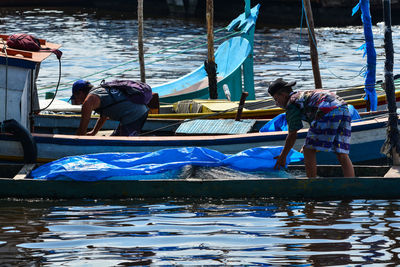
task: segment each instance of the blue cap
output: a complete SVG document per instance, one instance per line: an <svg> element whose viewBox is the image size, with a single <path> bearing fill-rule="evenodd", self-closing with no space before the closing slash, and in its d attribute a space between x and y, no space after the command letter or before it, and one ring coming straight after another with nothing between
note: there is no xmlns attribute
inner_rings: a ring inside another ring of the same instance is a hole
<svg viewBox="0 0 400 267"><path fill-rule="evenodd" d="M75 82L74 83L72 87L72 93L74 94L80 91L85 88L89 85L90 85L90 82L82 80L78 80Z"/></svg>
<svg viewBox="0 0 400 267"><path fill-rule="evenodd" d="M73 84L72 89L72 95L69 101L74 98L74 95L78 92L91 86L90 82L89 81L79 80L78 80Z"/></svg>

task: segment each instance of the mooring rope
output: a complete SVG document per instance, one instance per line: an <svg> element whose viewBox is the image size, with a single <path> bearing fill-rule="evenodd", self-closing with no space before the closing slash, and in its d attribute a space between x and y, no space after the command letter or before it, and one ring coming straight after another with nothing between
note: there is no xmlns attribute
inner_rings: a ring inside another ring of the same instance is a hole
<svg viewBox="0 0 400 267"><path fill-rule="evenodd" d="M301 43L302 37L303 22L304 16L306 21L308 31L314 44L316 48L318 48L318 47L313 35L311 34L311 30L309 24L307 15L304 11L305 9L304 4L304 0L302 0L302 10L300 26L300 36L299 41L297 47L297 55L300 63L299 64L298 68L302 67L302 62L300 54L299 49ZM364 74L367 68L367 64L364 65L357 74L349 78L340 77L331 70L323 60L321 60L324 65L325 65L325 69L330 73L336 78L342 80L352 80L358 77L362 77ZM317 53L319 57L320 55L318 49L317 49Z"/></svg>
<svg viewBox="0 0 400 267"><path fill-rule="evenodd" d="M199 36L179 43L159 50L151 54L147 54L143 57L148 58L157 55L161 53L181 46L194 41L204 38L204 36ZM150 65L158 62L163 61L176 56L196 49L208 45L204 42L203 44L188 48L170 55L169 56L165 56L159 59L146 63L146 65ZM133 63L138 62L138 59L134 59L111 67L82 77L79 79L84 79L121 67ZM132 70L138 69L138 66L131 68L112 74L108 74L101 78L91 81L96 82L112 76L119 75ZM239 30L238 32L233 32L219 38L215 39L216 42L225 39L229 38L233 36L241 34ZM68 87L60 88L59 91L63 91L71 88L70 87L76 80L69 82L60 84L64 86L70 86ZM38 89L38 91L43 91L50 88L54 87L54 84ZM225 28L227 27L216 30L214 33L217 33L227 29ZM38 93L42 95L47 92Z"/></svg>

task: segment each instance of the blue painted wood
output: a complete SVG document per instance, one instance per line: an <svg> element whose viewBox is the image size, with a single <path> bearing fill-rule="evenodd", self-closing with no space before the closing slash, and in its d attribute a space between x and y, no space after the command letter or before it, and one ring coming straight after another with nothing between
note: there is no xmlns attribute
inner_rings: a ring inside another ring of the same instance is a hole
<svg viewBox="0 0 400 267"><path fill-rule="evenodd" d="M95 153L110 152L151 152L166 148L187 147L195 146L208 148L216 150L226 154L233 154L246 149L263 146L268 146L283 145L288 132L274 132L272 133L253 133L237 135L227 135L175 136L163 137L151 136L147 137L113 138L97 138L89 137L77 138L73 136L58 135L60 136L34 134L34 139L38 147L38 158L42 161L47 161L57 159L66 156ZM386 119L377 119L354 124L352 125L352 141L350 152L350 157L353 162L360 162L375 159L379 159L385 157L380 153L380 149L386 137ZM12 146L6 151L0 150L0 158L6 159L8 155L17 156L17 151L10 154L20 144L12 136L0 134L0 147ZM319 163L328 164L337 164L337 159L333 153L329 153L319 152L318 157ZM299 131L295 149L299 150L301 147L307 134L307 129Z"/></svg>
<svg viewBox="0 0 400 267"><path fill-rule="evenodd" d="M29 69L35 69L37 64L36 62L24 60L25 59L20 59L10 58L6 59L5 57L0 57L0 65L5 65L17 67Z"/></svg>
<svg viewBox="0 0 400 267"><path fill-rule="evenodd" d="M250 54L251 48L250 44L245 38L239 37L234 37L222 43L215 53L215 61L217 65L217 77L220 79L217 85L218 95L224 98L223 84L227 84L231 93L231 98L234 102L240 100L241 90L242 92L241 66ZM159 86L153 87L153 92L158 93L160 97L160 102L173 103L185 99L208 99L209 95L208 86L204 86L194 91L185 92L183 90L200 82L207 79L207 74L203 65L192 72L176 80Z"/></svg>

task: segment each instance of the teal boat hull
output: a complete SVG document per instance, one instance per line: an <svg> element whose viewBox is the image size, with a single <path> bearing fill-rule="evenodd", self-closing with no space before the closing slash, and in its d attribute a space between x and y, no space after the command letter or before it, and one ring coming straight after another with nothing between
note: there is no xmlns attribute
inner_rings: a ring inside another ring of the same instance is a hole
<svg viewBox="0 0 400 267"><path fill-rule="evenodd" d="M25 179L0 178L0 198L33 198L66 199L112 199L135 198L163 198L167 197L190 198L270 198L289 199L322 200L365 199L400 199L400 178L382 178L388 170L389 166L355 166L356 175L369 175L368 177L350 178L339 178L340 166L319 166L319 172L326 175L338 175L328 177L311 179L305 178L226 179L199 179L195 178L185 179L146 180L82 182L76 181L49 181ZM292 168L300 168L296 166Z"/></svg>

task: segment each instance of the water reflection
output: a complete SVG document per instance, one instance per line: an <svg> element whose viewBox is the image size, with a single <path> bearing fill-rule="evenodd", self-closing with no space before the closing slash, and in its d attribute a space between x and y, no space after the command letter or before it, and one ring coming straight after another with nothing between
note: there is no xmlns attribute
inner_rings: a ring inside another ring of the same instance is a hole
<svg viewBox="0 0 400 267"><path fill-rule="evenodd" d="M0 252L2 263L22 265L36 263L47 265L61 264L70 266L99 264L99 266L165 264L255 264L296 265L303 264L317 266L350 265L369 263L399 263L398 256L399 202L376 201L297 202L262 200L233 200L146 200L69 202L65 201L28 203L20 201L16 208L10 208L10 201L1 201L0 206L2 213L0 239L3 243Z"/></svg>

